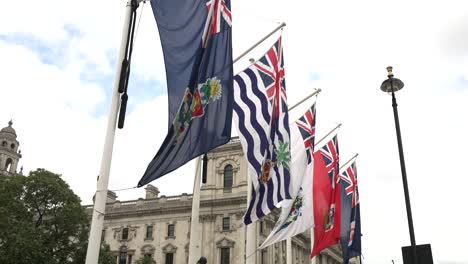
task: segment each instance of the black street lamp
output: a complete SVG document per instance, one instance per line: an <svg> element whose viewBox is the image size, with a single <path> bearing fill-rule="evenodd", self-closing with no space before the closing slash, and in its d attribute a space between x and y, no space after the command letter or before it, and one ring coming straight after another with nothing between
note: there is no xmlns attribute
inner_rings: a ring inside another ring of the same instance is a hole
<svg viewBox="0 0 468 264"><path fill-rule="evenodd" d="M399 79L394 77L392 71L393 67L387 67L388 77L382 84L380 88L383 91L387 93L391 93L392 97L392 103L394 115L396 131L399 151L400 163L404 190L406 207L410 237L411 242L412 254L413 263L417 264L416 243L415 239L413 223L412 216L408 186L406 172L403 150L400 128L397 108L397 104L395 96L395 92L402 89L404 86L403 82Z"/></svg>

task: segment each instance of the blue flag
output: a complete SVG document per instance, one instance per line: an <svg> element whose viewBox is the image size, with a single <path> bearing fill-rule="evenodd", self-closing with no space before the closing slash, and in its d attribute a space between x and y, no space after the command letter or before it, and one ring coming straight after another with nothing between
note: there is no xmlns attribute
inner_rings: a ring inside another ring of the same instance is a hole
<svg viewBox="0 0 468 264"><path fill-rule="evenodd" d="M357 177L356 163L354 161L349 167L340 174L341 188L341 223L340 242L343 253L343 263L348 264L351 257L361 256L361 233L360 210Z"/></svg>
<svg viewBox="0 0 468 264"><path fill-rule="evenodd" d="M138 183L140 187L178 168L194 158L228 142L231 134L233 94L232 90L233 74L230 0L151 0L152 9L158 26L165 62L169 103L169 120L168 133L162 145L154 158L150 163L144 175Z"/></svg>

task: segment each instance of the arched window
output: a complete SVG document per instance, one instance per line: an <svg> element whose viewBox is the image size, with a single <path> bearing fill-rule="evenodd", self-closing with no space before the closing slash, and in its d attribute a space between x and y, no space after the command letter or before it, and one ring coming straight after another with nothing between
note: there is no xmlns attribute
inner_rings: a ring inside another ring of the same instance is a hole
<svg viewBox="0 0 468 264"><path fill-rule="evenodd" d="M224 169L224 171L223 184L224 188L231 188L233 183L233 169L232 165L226 165Z"/></svg>
<svg viewBox="0 0 468 264"><path fill-rule="evenodd" d="M11 144L11 149L15 149L15 144Z"/></svg>
<svg viewBox="0 0 468 264"><path fill-rule="evenodd" d="M7 146L7 142L5 141L3 141L2 144L3 147Z"/></svg>
<svg viewBox="0 0 468 264"><path fill-rule="evenodd" d="M12 159L10 158L9 157L6 161L5 166L5 170L8 171L9 171L12 164Z"/></svg>

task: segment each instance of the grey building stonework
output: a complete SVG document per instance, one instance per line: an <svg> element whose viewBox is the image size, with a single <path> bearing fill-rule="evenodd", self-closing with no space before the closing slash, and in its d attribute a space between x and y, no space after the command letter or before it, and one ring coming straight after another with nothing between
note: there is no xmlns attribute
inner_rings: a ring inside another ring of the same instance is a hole
<svg viewBox="0 0 468 264"><path fill-rule="evenodd" d="M10 176L16 174L19 161L21 157L21 152L19 149L19 143L17 139L16 131L12 128L13 122L9 120L8 126L1 129L0 132L0 175L6 176Z"/></svg>
<svg viewBox="0 0 468 264"><path fill-rule="evenodd" d="M103 240L108 243L115 256L117 264L128 264L135 263L141 256L149 256L159 264L188 264L192 199L192 195L184 193L176 196L169 196L159 195L159 188L147 184L145 199L126 201L119 201L114 192L109 192L104 221ZM247 205L247 165L239 140L234 138L227 144L219 147L208 153L208 173L207 182L201 186L199 218L202 242L201 246L202 256L206 257L208 264L245 264L246 230L242 221ZM282 241L256 253L255 257L258 264L286 264L286 242ZM306 232L292 239L293 263L298 264L312 263L309 257L311 250L310 233ZM261 221L255 222L257 246L261 244L272 230L276 221L279 209ZM315 264L334 264L341 263L341 254L338 247L333 247L320 253L315 260ZM192 180L194 175L187 175L187 180ZM92 206L87 206L88 211L91 215Z"/></svg>

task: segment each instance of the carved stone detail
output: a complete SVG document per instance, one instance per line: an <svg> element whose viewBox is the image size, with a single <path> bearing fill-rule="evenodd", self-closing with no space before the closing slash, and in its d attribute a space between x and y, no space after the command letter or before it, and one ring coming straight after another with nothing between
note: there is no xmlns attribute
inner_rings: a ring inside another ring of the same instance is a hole
<svg viewBox="0 0 468 264"><path fill-rule="evenodd" d="M233 241L225 237L223 239L219 240L216 242L216 246L219 248L233 248L235 244L235 241Z"/></svg>
<svg viewBox="0 0 468 264"><path fill-rule="evenodd" d="M177 247L173 245L170 243L168 244L162 248L163 253L175 253L177 251Z"/></svg>

